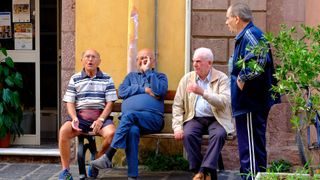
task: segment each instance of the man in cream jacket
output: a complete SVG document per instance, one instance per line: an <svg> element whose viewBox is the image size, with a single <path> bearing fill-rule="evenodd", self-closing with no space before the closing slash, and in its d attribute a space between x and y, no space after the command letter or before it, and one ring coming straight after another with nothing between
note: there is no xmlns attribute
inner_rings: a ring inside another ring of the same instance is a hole
<svg viewBox="0 0 320 180"><path fill-rule="evenodd" d="M234 132L234 127L232 121L230 97L230 89L229 80L226 74L212 67L213 61L213 54L210 49L201 47L195 50L193 57L193 65L194 71L188 73L180 80L173 103L173 113L172 126L176 140L182 140L188 156L189 166L190 170L195 173L194 180L206 179L210 176L213 179L217 179L217 167L219 155L223 147L227 135ZM202 134L209 134L209 143L206 151L203 156L201 153Z"/></svg>

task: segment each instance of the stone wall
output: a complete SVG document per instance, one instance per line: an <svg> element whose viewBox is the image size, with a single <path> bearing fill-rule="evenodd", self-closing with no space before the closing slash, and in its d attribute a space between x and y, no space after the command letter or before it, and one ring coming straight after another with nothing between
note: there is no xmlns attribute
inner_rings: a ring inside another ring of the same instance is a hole
<svg viewBox="0 0 320 180"><path fill-rule="evenodd" d="M229 58L233 52L235 34L230 33L225 23L226 12L229 5L235 2L243 1L248 3L253 12L254 20L255 25L256 25L265 32L270 32L277 33L280 28L279 24L285 23L289 26L297 25L303 23L304 23L304 0L249 0L192 0L191 36L191 49L190 56L196 48L203 46L211 48L215 56L214 67L227 73L228 68L227 63ZM300 161L297 147L295 143L295 134L292 128L289 120L290 114L290 110L285 100L282 103L273 107L269 115L267 131L267 140L268 160L269 164L273 160L284 159L289 161L294 165L300 165ZM237 144L236 140L231 141L227 141L222 152L226 169L239 169L239 162Z"/></svg>
<svg viewBox="0 0 320 180"><path fill-rule="evenodd" d="M201 46L205 46L212 49L216 58L214 66L222 71L227 72L227 63L229 58L232 53L235 34L231 34L228 30L225 24L225 16L227 8L230 4L238 0L192 0L191 37L191 55L194 49ZM263 31L267 31L277 33L279 30L279 24L285 23L289 26L296 25L304 23L305 15L305 0L242 0L248 2L253 11L254 19L255 24L260 27ZM269 162L280 158L288 160L297 166L300 162L293 132L289 121L290 111L286 102L273 107L270 113L268 122L267 145L269 156ZM66 86L70 77L74 73L75 65L75 42L75 0L70 1L62 1L62 18L61 35L62 41L61 84L61 95L65 92ZM237 144L236 140L227 142L223 150L223 156L226 169L238 169L239 167ZM168 144L166 143L161 143L160 150L165 152L169 149L177 149L181 152L181 143L176 147L174 141ZM61 105L62 119L66 113L65 107ZM75 150L75 146L71 149Z"/></svg>

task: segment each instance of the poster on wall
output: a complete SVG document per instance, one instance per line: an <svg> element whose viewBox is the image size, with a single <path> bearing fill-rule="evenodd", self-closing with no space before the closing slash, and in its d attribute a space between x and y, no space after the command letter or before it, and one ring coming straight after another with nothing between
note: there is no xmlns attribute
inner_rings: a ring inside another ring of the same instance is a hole
<svg viewBox="0 0 320 180"><path fill-rule="evenodd" d="M30 0L13 0L12 2L13 18L13 22L30 22Z"/></svg>
<svg viewBox="0 0 320 180"><path fill-rule="evenodd" d="M33 46L32 45L32 24L30 23L15 23L14 26L14 39L15 49L18 50L31 50Z"/></svg>
<svg viewBox="0 0 320 180"><path fill-rule="evenodd" d="M9 12L0 12L0 39L10 39L12 38L11 21L11 13Z"/></svg>

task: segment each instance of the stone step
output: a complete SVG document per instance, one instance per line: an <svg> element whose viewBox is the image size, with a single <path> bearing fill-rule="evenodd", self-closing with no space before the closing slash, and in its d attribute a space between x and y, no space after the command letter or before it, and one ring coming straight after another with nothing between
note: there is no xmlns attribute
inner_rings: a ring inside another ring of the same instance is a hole
<svg viewBox="0 0 320 180"><path fill-rule="evenodd" d="M23 162L44 163L56 163L60 162L60 156L59 149L57 148L0 148L0 161L5 162Z"/></svg>

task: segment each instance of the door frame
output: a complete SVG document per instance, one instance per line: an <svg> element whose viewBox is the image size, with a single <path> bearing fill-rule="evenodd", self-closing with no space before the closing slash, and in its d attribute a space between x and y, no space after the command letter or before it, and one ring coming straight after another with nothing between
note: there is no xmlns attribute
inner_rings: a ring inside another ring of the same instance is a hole
<svg viewBox="0 0 320 180"><path fill-rule="evenodd" d="M35 63L35 117L35 121L36 119L35 128L35 134L25 134L21 136L16 138L13 144L19 144L36 145L40 145L40 21L39 14L40 16L39 5L39 1L41 0L34 0L35 2L35 13L34 11L35 17L35 50L8 50L8 54L11 56L15 63L16 62L20 62Z"/></svg>

